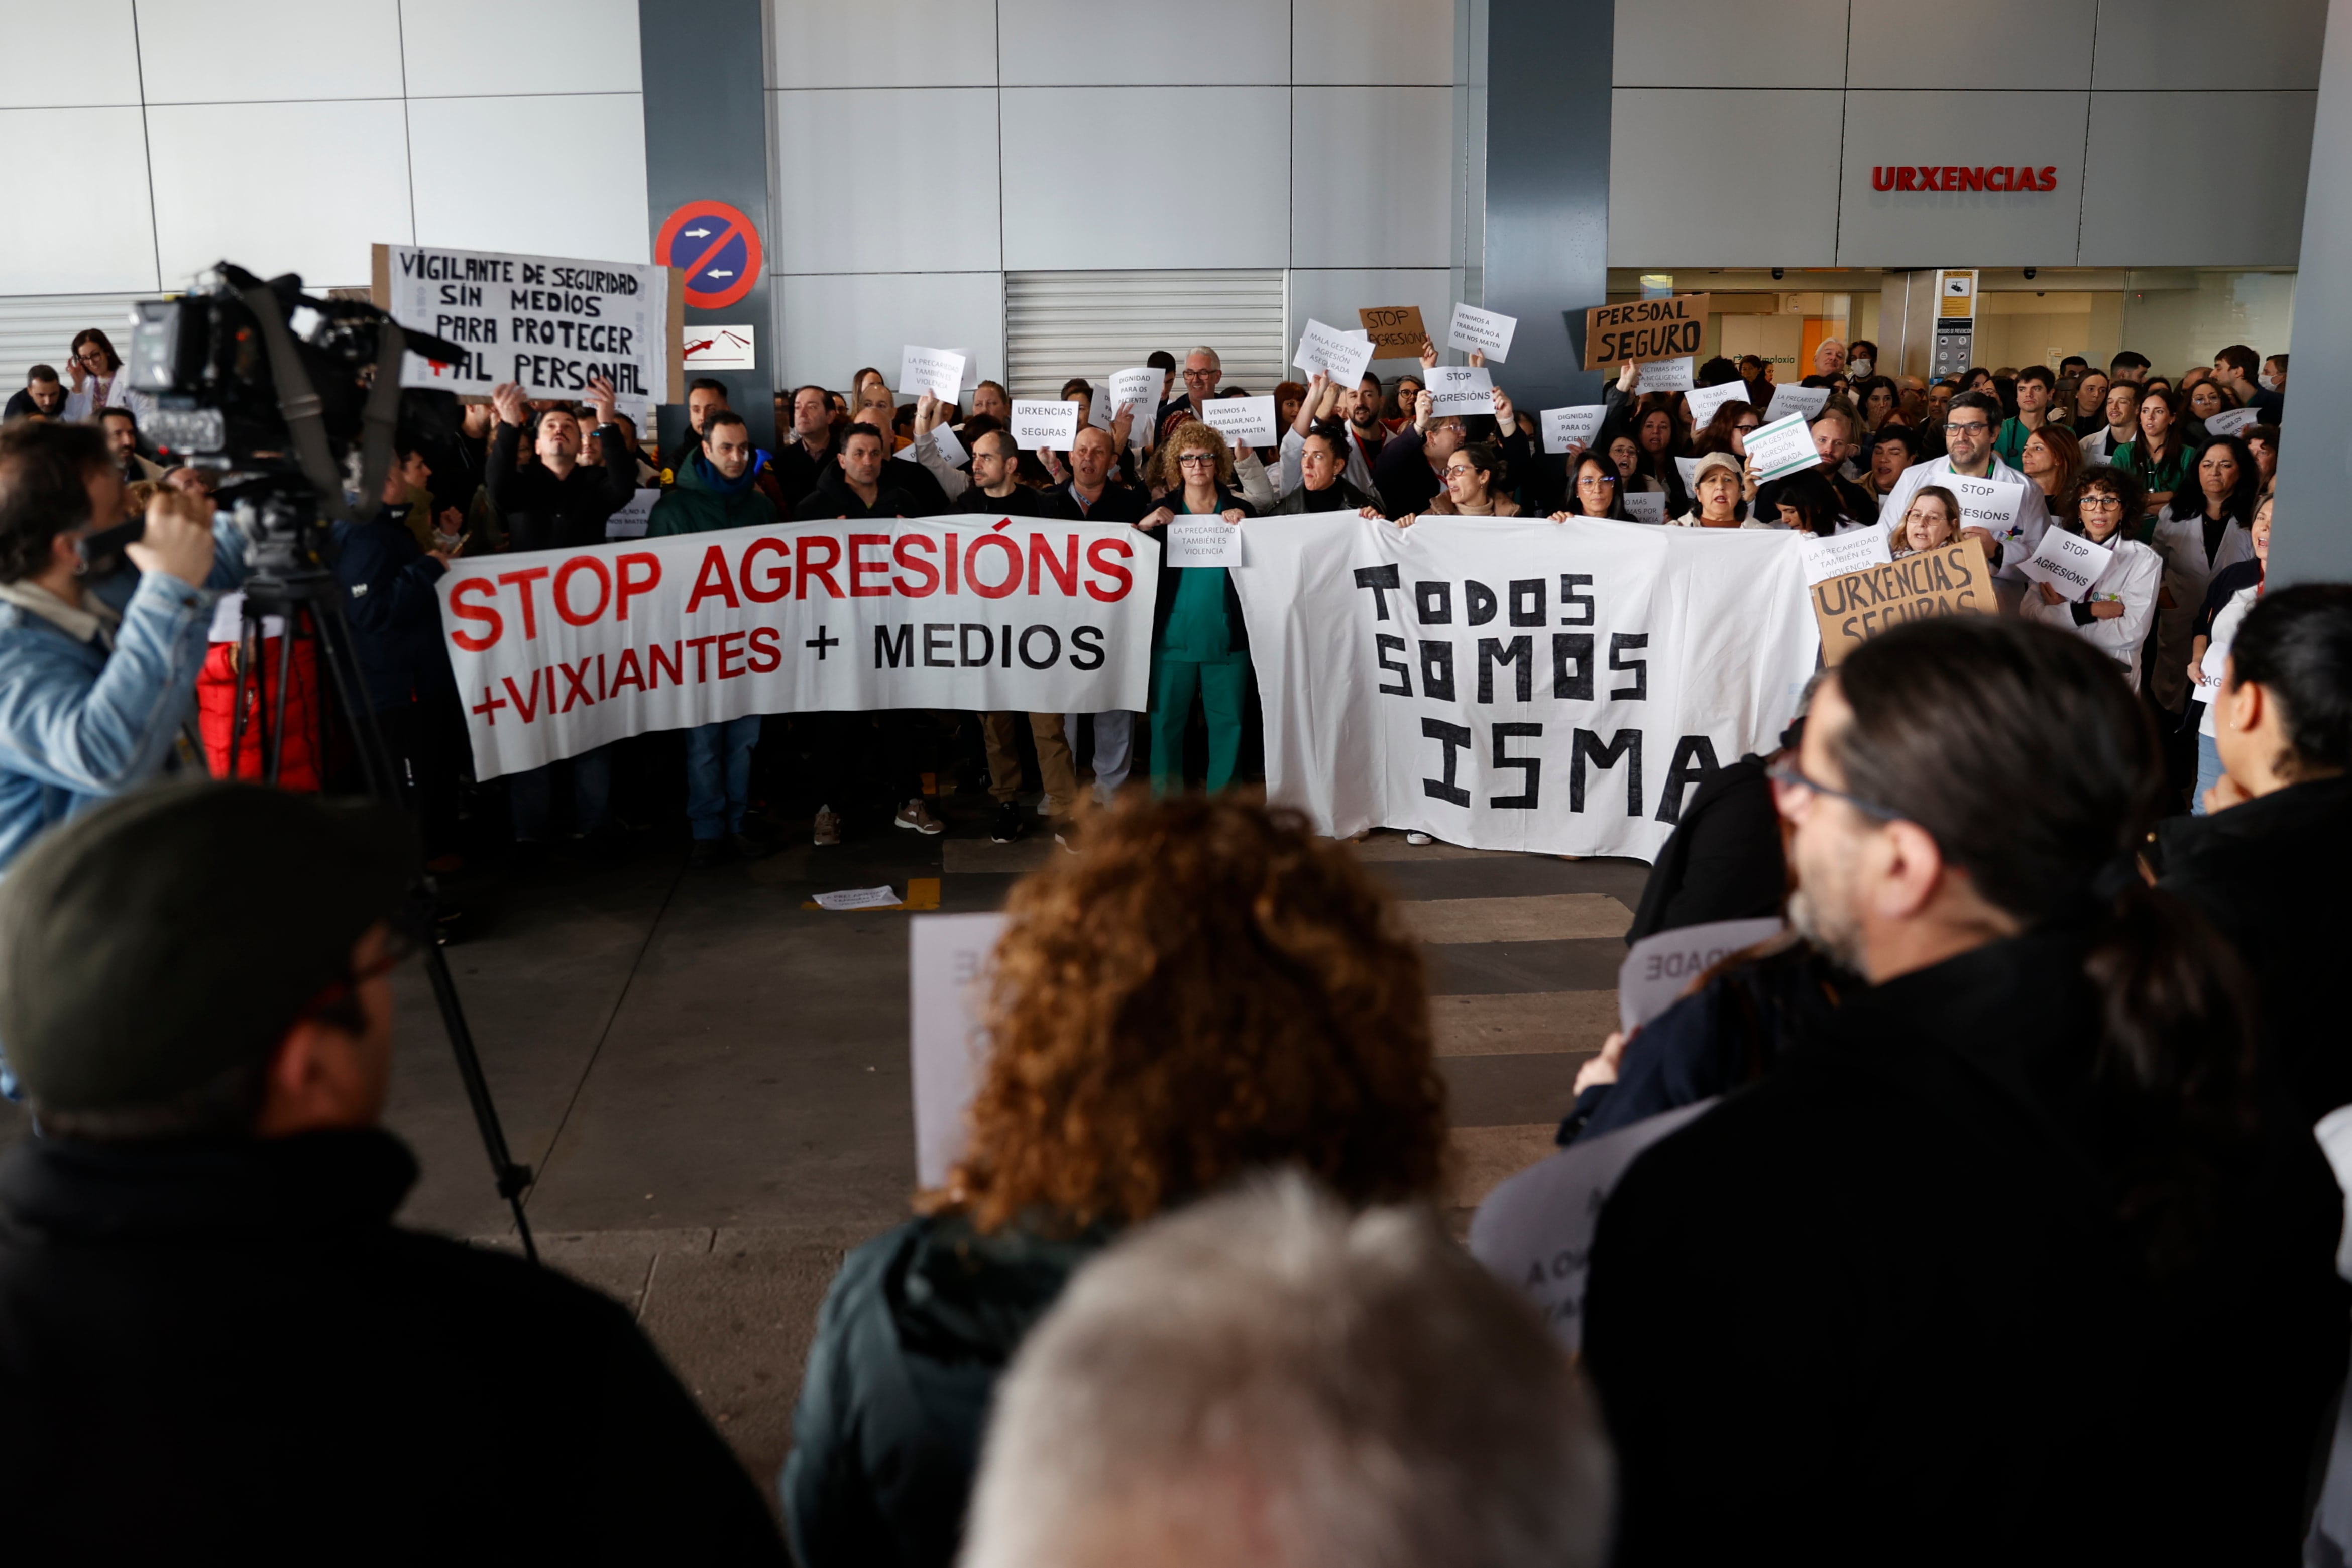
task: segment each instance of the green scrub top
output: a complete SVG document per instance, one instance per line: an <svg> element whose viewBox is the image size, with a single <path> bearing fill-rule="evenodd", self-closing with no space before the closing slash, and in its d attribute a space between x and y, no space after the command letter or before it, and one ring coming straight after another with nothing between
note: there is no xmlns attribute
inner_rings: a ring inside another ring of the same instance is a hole
<svg viewBox="0 0 2352 1568"><path fill-rule="evenodd" d="M1158 648L1164 657L1192 662L1216 663L1246 657L1234 652L1225 601L1228 574L1223 567L1192 567L1180 570L1175 595ZM1180 496L1171 509L1181 515L1188 514Z"/></svg>

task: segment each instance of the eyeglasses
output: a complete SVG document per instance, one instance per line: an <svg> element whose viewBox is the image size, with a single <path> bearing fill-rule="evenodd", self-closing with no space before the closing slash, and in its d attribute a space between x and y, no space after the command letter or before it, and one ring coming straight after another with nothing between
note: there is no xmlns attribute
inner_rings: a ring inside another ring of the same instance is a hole
<svg viewBox="0 0 2352 1568"><path fill-rule="evenodd" d="M1213 453L1186 453L1180 455L1177 460L1180 466L1203 465L1213 465L1216 459Z"/></svg>
<svg viewBox="0 0 2352 1568"><path fill-rule="evenodd" d="M1849 793L1819 784L1803 774L1792 762L1768 766L1765 774L1776 788L1776 794L1785 794L1800 790L1844 802L1857 810L1875 819L1888 822L1906 819L1904 814L1878 805Z"/></svg>
<svg viewBox="0 0 2352 1568"><path fill-rule="evenodd" d="M1455 464L1447 466L1444 471L1446 478L1473 476L1480 470L1471 466Z"/></svg>
<svg viewBox="0 0 2352 1568"><path fill-rule="evenodd" d="M1580 488L1589 486L1605 488L1619 482L1619 476L1609 474L1589 473L1579 478L1578 484Z"/></svg>
<svg viewBox="0 0 2352 1568"><path fill-rule="evenodd" d="M1970 421L1948 421L1946 427L1948 431L1973 432L1981 432L1990 429L1989 422L1981 420Z"/></svg>
<svg viewBox="0 0 2352 1568"><path fill-rule="evenodd" d="M1187 369L1181 374L1186 381L1205 380L1213 378L1217 373L1211 369Z"/></svg>
<svg viewBox="0 0 2352 1568"><path fill-rule="evenodd" d="M2078 500L2078 509L2095 510L2122 509L2124 502L2120 497L2096 492L2086 492Z"/></svg>
<svg viewBox="0 0 2352 1568"><path fill-rule="evenodd" d="M1742 434L1750 433L1761 427L1759 422L1747 422L1737 424L1734 428L1735 432Z"/></svg>

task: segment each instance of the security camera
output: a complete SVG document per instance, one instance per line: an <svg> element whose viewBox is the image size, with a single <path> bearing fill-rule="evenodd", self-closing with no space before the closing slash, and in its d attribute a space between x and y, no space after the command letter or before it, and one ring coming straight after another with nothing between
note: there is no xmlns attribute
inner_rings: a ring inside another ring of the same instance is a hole
<svg viewBox="0 0 2352 1568"><path fill-rule="evenodd" d="M1785 276L1785 268L1776 266L1771 268L1771 277L1776 281L1783 279Z"/></svg>
<svg viewBox="0 0 2352 1568"><path fill-rule="evenodd" d="M2038 273L2038 268L2032 267L2028 267L2022 269L2022 275L2026 279L2031 280L2036 278Z"/></svg>

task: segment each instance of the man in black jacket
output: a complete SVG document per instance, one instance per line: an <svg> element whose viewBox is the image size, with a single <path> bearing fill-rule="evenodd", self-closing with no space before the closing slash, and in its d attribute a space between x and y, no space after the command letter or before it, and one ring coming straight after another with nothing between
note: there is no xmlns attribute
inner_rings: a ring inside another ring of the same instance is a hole
<svg viewBox="0 0 2352 1568"><path fill-rule="evenodd" d="M0 1500L16 1555L35 1561L415 1563L437 1558L782 1563L784 1552L756 1489L622 1306L516 1256L396 1227L392 1216L418 1174L410 1151L380 1126L393 1053L392 970L412 938L397 928L411 861L397 813L232 784L210 783L145 791L68 823L17 862L0 893L0 1035L44 1130L0 1160Z"/></svg>
<svg viewBox="0 0 2352 1568"><path fill-rule="evenodd" d="M785 516L793 516L826 471L835 465L835 449L829 397L825 389L812 384L798 387L792 395L790 428L793 438L781 448L776 466Z"/></svg>
<svg viewBox="0 0 2352 1568"><path fill-rule="evenodd" d="M609 517L633 500L636 486L634 466L625 462L587 467L580 462L583 439L576 416L560 407L541 415L535 446L537 461L518 466L519 439L531 412L520 386L510 383L493 387L492 396L499 422L492 446L486 485L516 551L573 549L603 543ZM625 450L625 437L613 422L614 388L600 377L590 382L590 402L598 416L598 434L607 451Z"/></svg>

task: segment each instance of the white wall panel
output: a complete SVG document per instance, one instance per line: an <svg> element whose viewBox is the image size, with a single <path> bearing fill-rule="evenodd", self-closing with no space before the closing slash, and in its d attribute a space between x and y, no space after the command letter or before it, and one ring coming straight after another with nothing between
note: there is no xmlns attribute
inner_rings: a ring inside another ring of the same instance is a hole
<svg viewBox="0 0 2352 1568"><path fill-rule="evenodd" d="M468 248L514 251L641 264L650 261L642 99L637 94L437 99L411 101L408 113L417 243ZM549 149L565 149L560 162L537 157L484 157L483 148Z"/></svg>
<svg viewBox="0 0 2352 1568"><path fill-rule="evenodd" d="M1836 91L1616 89L1613 93L1608 258L1612 266L1825 266L1834 264L1842 95ZM1734 169L1739 149L1769 145L1785 177L1768 180L1744 177Z"/></svg>
<svg viewBox="0 0 2352 1568"><path fill-rule="evenodd" d="M863 0L853 5L835 0L774 0L772 10L773 50L769 83L774 89L955 86L992 86L996 83L997 35L994 0Z"/></svg>
<svg viewBox="0 0 2352 1568"><path fill-rule="evenodd" d="M1004 266L1006 269L1281 267L1288 260L1290 167L1279 151L1288 143L1288 88L1084 89L1003 89L1002 95ZM1112 164L1096 161L1097 181L1074 178L1079 150L1100 146L1101 136L1085 128L1108 125L1114 112L1165 128L1213 125L1224 143L1257 155L1182 160L1181 177L1154 163L1141 200L1130 185L1111 178ZM1177 185L1212 182L1198 200L1179 194ZM1199 216L1178 216L1186 205L1200 207Z"/></svg>
<svg viewBox="0 0 2352 1568"><path fill-rule="evenodd" d="M226 258L264 277L295 270L313 288L367 284L373 242L412 241L413 225L403 104L394 100L155 107L148 110L162 282L167 289L184 285L190 275ZM258 188L250 171L253 158L266 158L269 179ZM519 184L529 169L518 159L509 167Z"/></svg>
<svg viewBox="0 0 2352 1568"><path fill-rule="evenodd" d="M1970 0L1965 8L1944 10L1920 5L1917 0L1853 0L1846 81L1850 87L2005 90L2087 89L2090 85L2098 0ZM2170 47L2186 49L2200 47L2197 33L2214 27L2210 47L2227 47L2225 18L2242 6L2210 9L2203 27L2175 36ZM1924 150L1913 154L1923 161L1940 154ZM1914 135L1939 129L1924 123ZM1878 161L1890 162L1896 154L1889 149Z"/></svg>
<svg viewBox="0 0 2352 1568"><path fill-rule="evenodd" d="M1427 0L1291 0L1291 81L1301 84L1450 86L1453 79L1454 5Z"/></svg>
<svg viewBox="0 0 2352 1568"><path fill-rule="evenodd" d="M0 166L0 295L151 289L157 287L154 242L148 203L146 153L140 110L134 107L0 110L0 143L18 151ZM11 376L21 367L0 367Z"/></svg>
<svg viewBox="0 0 2352 1568"><path fill-rule="evenodd" d="M2106 89L2316 89L2326 18L2326 0L2240 0L2219 8L2208 0L2102 0L2094 88Z"/></svg>
<svg viewBox="0 0 2352 1568"><path fill-rule="evenodd" d="M2081 237L2084 265L2249 267L2298 265L2316 99L2313 92L2212 94L2093 93Z"/></svg>
<svg viewBox="0 0 2352 1568"><path fill-rule="evenodd" d="M2074 264L2084 179L2082 158L2088 94L1885 91L1848 93L1838 260L1843 266L2062 266ZM2051 166L2057 188L2049 192L1879 192L1874 188L1874 167L1893 167L1906 157L1919 163L1923 127L1940 128L1931 142L1946 166Z"/></svg>
<svg viewBox="0 0 2352 1568"><path fill-rule="evenodd" d="M1838 88L1844 86L1849 0L1776 0L1769 5L1735 4L1723 0L1618 0L1615 16L1613 83L1621 87Z"/></svg>
<svg viewBox="0 0 2352 1568"><path fill-rule="evenodd" d="M412 99L451 96L508 96L643 91L638 8L635 0L570 0L556 12L528 5L481 4L479 0L399 0L406 91Z"/></svg>
<svg viewBox="0 0 2352 1568"><path fill-rule="evenodd" d="M131 0L81 0L69 5L52 0L0 0L0 108L135 105L141 101Z"/></svg>
<svg viewBox="0 0 2352 1568"><path fill-rule="evenodd" d="M1289 6L1259 0L1194 0L1176 8L1143 0L997 0L999 70L1006 86L1182 85L1286 84L1290 79Z"/></svg>
<svg viewBox="0 0 2352 1568"><path fill-rule="evenodd" d="M142 0L137 12L146 99L151 104L383 98L397 99L404 93L399 0ZM540 13L541 26L570 26L560 15Z"/></svg>
<svg viewBox="0 0 2352 1568"><path fill-rule="evenodd" d="M1445 268L1296 268L1291 272L1286 363L1309 319L1346 331L1360 328L1359 310L1385 306L1416 306L1441 347L1452 312L1452 273ZM1374 369L1392 375L1418 360L1409 353L1396 360L1375 360ZM1294 378L1303 378L1294 368L1285 373Z"/></svg>
<svg viewBox="0 0 2352 1568"><path fill-rule="evenodd" d="M1453 149L1453 100L1450 88L1332 87L1293 89L1290 163L1292 227L1290 260L1297 266L1444 267L1451 253L1449 178Z"/></svg>
<svg viewBox="0 0 2352 1568"><path fill-rule="evenodd" d="M772 93L778 142L772 160L778 184L771 270L788 272L995 270L1001 268L994 92L989 89L877 89L840 91L794 90ZM1054 177L1066 183L1072 172L1066 157Z"/></svg>
<svg viewBox="0 0 2352 1568"><path fill-rule="evenodd" d="M1001 274L992 272L787 276L775 280L782 315L781 386L813 383L845 391L855 370L870 363L895 376L906 344L971 349L982 379L1003 379L1003 335Z"/></svg>

